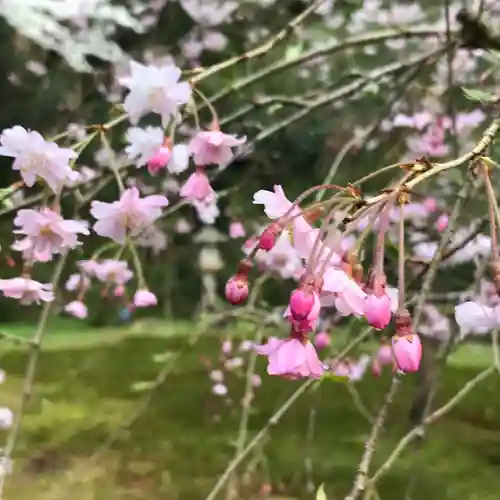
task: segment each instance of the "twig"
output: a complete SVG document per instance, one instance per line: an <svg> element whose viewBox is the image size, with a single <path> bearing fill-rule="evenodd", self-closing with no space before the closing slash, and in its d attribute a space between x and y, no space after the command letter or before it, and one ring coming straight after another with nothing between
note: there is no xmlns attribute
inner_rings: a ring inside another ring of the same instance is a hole
<svg viewBox="0 0 500 500"><path fill-rule="evenodd" d="M235 469L239 466L252 450L256 446L263 440L271 429L278 424L281 419L299 398L312 387L320 382L313 379L309 379L300 386L285 402L273 415L268 421L266 425L249 441L247 445L241 453L231 461L205 500L214 500L219 492L223 487ZM359 344L363 342L366 337L372 332L372 327L368 328L349 344L337 358L337 360L342 358Z"/></svg>
<svg viewBox="0 0 500 500"><path fill-rule="evenodd" d="M391 385L385 397L384 401L378 414L370 436L365 445L365 450L358 468L358 472L352 490L345 498L345 500L357 500L360 494L364 492L366 487L369 469L377 441L381 432L387 416L388 407L392 402L395 394L400 384L402 375L398 370L392 378Z"/></svg>
<svg viewBox="0 0 500 500"><path fill-rule="evenodd" d="M26 368L20 403L13 425L8 435L3 455L5 460L9 461L20 433L21 426L25 411L31 397L40 352L49 317L55 301L45 302L41 311L36 329L30 344L31 350ZM63 253L60 257L53 274L52 281L52 287L55 291L58 286L61 275L67 259L67 253ZM0 499L3 495L3 491L5 482L5 475L0 473Z"/></svg>
<svg viewBox="0 0 500 500"><path fill-rule="evenodd" d="M421 425L430 425L448 413L452 409L480 383L496 371L494 367L490 366L468 382L464 386L459 392L444 405L425 418ZM389 457L369 480L367 486L373 485L389 470L406 447L420 435L422 431L421 427L419 426L414 428L401 439Z"/></svg>

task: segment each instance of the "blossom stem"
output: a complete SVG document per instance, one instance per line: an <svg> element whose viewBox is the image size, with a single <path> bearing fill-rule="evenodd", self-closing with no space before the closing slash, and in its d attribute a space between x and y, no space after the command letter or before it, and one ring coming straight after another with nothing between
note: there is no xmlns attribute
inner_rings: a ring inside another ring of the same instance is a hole
<svg viewBox="0 0 500 500"><path fill-rule="evenodd" d="M489 174L488 167L483 163L484 180L486 188L488 201L490 225L491 231L491 247L492 259L498 259L499 255L498 250L498 237L497 230L500 225L500 215L498 206Z"/></svg>
<svg viewBox="0 0 500 500"><path fill-rule="evenodd" d="M365 450L358 468L358 473L351 491L345 500L357 500L360 494L365 491L368 481L368 475L369 469L375 450L378 439L386 420L389 406L392 402L401 382L402 374L398 371L393 377L389 390L386 395L383 403L380 409L373 427L370 436L365 445Z"/></svg>
<svg viewBox="0 0 500 500"><path fill-rule="evenodd" d="M115 177L120 193L122 193L126 190L122 179L118 170L116 163L116 156L114 150L113 150L109 141L104 131L101 131L101 139L104 146L109 156L109 165Z"/></svg>
<svg viewBox="0 0 500 500"><path fill-rule="evenodd" d="M45 302L40 315L36 329L30 344L31 350L26 368L21 398L20 406L7 440L3 453L3 459L8 461L11 456L18 438L26 407L31 397L33 384L35 376L42 343L51 311L55 301ZM53 289L57 289L58 284L67 260L67 252L61 255L54 271L52 281L52 285ZM3 495L3 491L5 474L0 474L0 499Z"/></svg>
<svg viewBox="0 0 500 500"><path fill-rule="evenodd" d="M380 211L380 225L377 237L374 253L374 261L373 265L376 277L382 277L384 267L385 245L385 235L388 229L392 204L388 201L386 201ZM403 217L403 212L401 209L401 217Z"/></svg>
<svg viewBox="0 0 500 500"><path fill-rule="evenodd" d="M203 92L201 92L198 88L193 85L192 86L193 90L195 91L206 104L212 116L212 120L213 122L218 124L219 120L217 112L215 108L210 102ZM196 108L196 104L194 104L195 109ZM199 121L198 123L198 128L199 126Z"/></svg>
<svg viewBox="0 0 500 500"><path fill-rule="evenodd" d="M129 238L128 242L128 246L130 250L133 259L134 265L137 275L138 285L139 289L146 289L147 287L146 280L145 280L141 263L137 250L133 242Z"/></svg>
<svg viewBox="0 0 500 500"><path fill-rule="evenodd" d="M400 207L399 231L398 252L398 308L403 311L405 307L405 226L404 213L403 209L404 205L401 204Z"/></svg>

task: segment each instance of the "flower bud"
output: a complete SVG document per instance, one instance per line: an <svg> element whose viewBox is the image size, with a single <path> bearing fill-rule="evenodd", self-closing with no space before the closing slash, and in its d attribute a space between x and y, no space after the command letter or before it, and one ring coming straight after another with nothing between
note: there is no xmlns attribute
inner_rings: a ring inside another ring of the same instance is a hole
<svg viewBox="0 0 500 500"><path fill-rule="evenodd" d="M436 222L436 230L441 233L445 231L448 225L448 216L445 214L439 216Z"/></svg>
<svg viewBox="0 0 500 500"><path fill-rule="evenodd" d="M419 370L422 354L422 345L419 336L415 334L407 334L409 335L401 336L395 335L392 339L392 347L395 359L398 369L405 373L416 372Z"/></svg>
<svg viewBox="0 0 500 500"><path fill-rule="evenodd" d="M314 345L319 349L323 349L329 346L331 342L330 336L325 332L320 332L315 336L314 341Z"/></svg>
<svg viewBox="0 0 500 500"><path fill-rule="evenodd" d="M270 251L275 246L277 238L281 231L280 225L276 223L270 223L266 228L261 234L259 238L259 248L266 251Z"/></svg>
<svg viewBox="0 0 500 500"><path fill-rule="evenodd" d="M311 312L314 306L315 300L314 294L303 289L300 288L293 291L290 297L289 306L292 317L296 320L302 320L306 319Z"/></svg>
<svg viewBox="0 0 500 500"><path fill-rule="evenodd" d="M249 293L249 286L248 279L245 275L237 274L228 280L225 286L225 297L231 304L236 305L243 303L248 297Z"/></svg>
<svg viewBox="0 0 500 500"><path fill-rule="evenodd" d="M364 314L366 319L370 325L379 330L381 330L387 327L391 320L392 313L391 312L391 302L389 296L385 294L379 297L374 294L370 294L366 296L364 304Z"/></svg>

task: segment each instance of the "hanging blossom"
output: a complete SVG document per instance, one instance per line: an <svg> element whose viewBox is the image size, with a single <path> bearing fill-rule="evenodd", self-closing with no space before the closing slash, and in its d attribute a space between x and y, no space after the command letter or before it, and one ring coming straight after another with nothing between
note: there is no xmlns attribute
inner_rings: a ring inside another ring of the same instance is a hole
<svg viewBox="0 0 500 500"><path fill-rule="evenodd" d="M168 206L168 201L166 197L161 195L154 195L141 198L138 188L133 187L124 191L119 201L109 203L98 201L93 201L91 207L90 213L97 221L94 226L94 230L98 235L110 238L118 243L123 244L129 230L132 234L138 234L142 230L154 222L161 214L161 208Z"/></svg>
<svg viewBox="0 0 500 500"><path fill-rule="evenodd" d="M500 328L500 304L492 307L476 301L468 301L455 306L455 319L460 329L460 333L462 337L471 334L483 335L495 329Z"/></svg>
<svg viewBox="0 0 500 500"><path fill-rule="evenodd" d="M232 148L242 145L246 142L246 137L238 138L236 136L223 133L219 128L217 124L214 124L211 130L199 131L190 142L189 147L190 154L192 154L194 162L198 166L204 166L213 164L218 165L225 165L231 162L233 158L233 153Z"/></svg>
<svg viewBox="0 0 500 500"><path fill-rule="evenodd" d="M17 277L18 278L6 279L0 279L0 290L4 295L6 297L19 300L21 304L26 305L43 302L50 302L54 300L54 295L51 284L43 284L29 278Z"/></svg>
<svg viewBox="0 0 500 500"><path fill-rule="evenodd" d="M26 236L12 245L12 249L23 252L24 259L42 262L46 262L51 260L54 254L59 254L66 249L73 249L81 244L78 240L78 234L89 235L88 223L84 221L66 220L57 212L48 208L43 208L38 211L30 209L25 209L19 210L14 220L14 224L20 228L13 233Z"/></svg>
<svg viewBox="0 0 500 500"><path fill-rule="evenodd" d="M13 169L19 171L26 186L31 187L40 179L46 182L51 189L55 192L67 182L76 181L79 177L77 172L73 171L69 163L78 156L72 149L59 147L56 143L46 141L37 131L29 131L21 126L15 126L12 128L4 130L0 136L0 155L14 158Z"/></svg>
<svg viewBox="0 0 500 500"><path fill-rule="evenodd" d="M179 82L181 71L177 66L170 64L159 67L151 65L144 65L131 60L130 67L131 75L119 78L119 83L130 90L124 102L124 108L127 113L132 124L136 125L143 116L150 112L156 113L161 116L163 128L168 125L170 118L176 118L180 106L188 103L192 93L191 85L187 82Z"/></svg>
<svg viewBox="0 0 500 500"><path fill-rule="evenodd" d="M128 142L125 151L128 156L132 161L136 161L137 167L141 167L147 164L150 173L156 173L165 167L170 173L175 174L181 173L187 169L189 161L189 151L186 145L180 144L172 146L170 140L165 138L163 128L149 126L143 129L139 127L132 127L128 129L126 137Z"/></svg>
<svg viewBox="0 0 500 500"><path fill-rule="evenodd" d="M345 372L352 378L353 374L347 364L334 368L323 364L308 336L317 329L321 308L334 306L341 315L363 317L376 328L383 329L388 325L394 313L396 317L396 332L391 349L394 361L393 365L403 372L413 372L419 369L421 356L421 346L419 337L413 333L409 312L396 310L398 293L387 285L385 276L378 266L371 273L367 282L364 278L363 268L351 250L354 240L331 228L327 237L320 239L320 230L311 225L315 215L301 209L289 200L280 186L274 186L273 192L262 190L254 194L254 203L263 205L265 213L272 221L259 236L249 253L259 263L259 254L270 255L275 249L279 242L286 242L294 249L303 269L297 288L292 292L287 309L284 314L292 329L286 339L270 339L265 345L255 346L255 352L268 357L268 373L292 379L304 377L320 378L325 370ZM253 262L244 259L240 262L237 273L227 284L245 284L244 289L240 285L237 291L247 295L248 274ZM243 299L236 294L233 286L228 301L239 304ZM360 366L359 377L364 373L369 362L367 357ZM385 230L381 224L378 235L382 238ZM383 255L379 254L378 262L383 264ZM390 219L390 213L386 212L386 225Z"/></svg>

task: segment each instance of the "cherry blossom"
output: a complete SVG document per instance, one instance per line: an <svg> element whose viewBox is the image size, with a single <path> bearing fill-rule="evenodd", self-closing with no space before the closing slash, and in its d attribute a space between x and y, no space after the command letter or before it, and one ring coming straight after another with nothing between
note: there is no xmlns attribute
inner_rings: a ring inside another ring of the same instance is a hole
<svg viewBox="0 0 500 500"><path fill-rule="evenodd" d="M98 201L93 201L91 207L91 215L98 220L93 227L94 231L101 236L107 237L119 243L124 243L128 230L133 235L137 234L142 230L148 226L161 215L161 208L167 206L168 202L167 198L161 195L154 195L141 198L138 189L134 187L125 190L121 196L119 201L109 203Z"/></svg>
<svg viewBox="0 0 500 500"><path fill-rule="evenodd" d="M82 302L77 300L69 303L64 307L64 311L73 316L79 319L86 319L88 315L88 311L87 306Z"/></svg>
<svg viewBox="0 0 500 500"><path fill-rule="evenodd" d="M6 279L0 279L0 290L4 295L6 297L19 300L21 304L26 305L43 302L50 302L55 299L51 284L43 284L28 278L20 277L16 278Z"/></svg>
<svg viewBox="0 0 500 500"><path fill-rule="evenodd" d="M44 208L38 211L30 209L23 209L18 211L13 224L21 228L13 232L16 234L20 234L26 237L12 244L12 248L17 251L22 251L24 258L35 261L46 262L52 259L52 255L61 253L67 249L73 249L81 244L78 240L78 234L89 235L88 225L87 221L66 220L57 212L48 208Z"/></svg>
<svg viewBox="0 0 500 500"><path fill-rule="evenodd" d="M55 192L68 181L75 181L79 175L70 167L69 162L77 158L77 154L70 148L62 148L53 142L47 142L37 131L29 131L21 126L17 125L12 128L4 130L0 136L0 155L15 158L12 168L19 171L26 185L31 188L38 179L42 179Z"/></svg>
<svg viewBox="0 0 500 500"><path fill-rule="evenodd" d="M241 138L223 133L219 130L211 130L207 131L199 131L189 144L189 150L193 157L195 164L199 166L203 166L212 164L223 165L229 164L233 157L233 153L232 148L243 144L247 141L245 137Z"/></svg>
<svg viewBox="0 0 500 500"><path fill-rule="evenodd" d="M150 112L161 114L162 126L167 127L170 118L176 117L179 107L189 101L192 91L189 82L179 82L181 75L181 70L173 64L156 67L152 65L147 66L131 60L130 67L131 75L119 78L119 83L128 88L130 92L125 99L124 106L132 124L136 125L142 116Z"/></svg>

